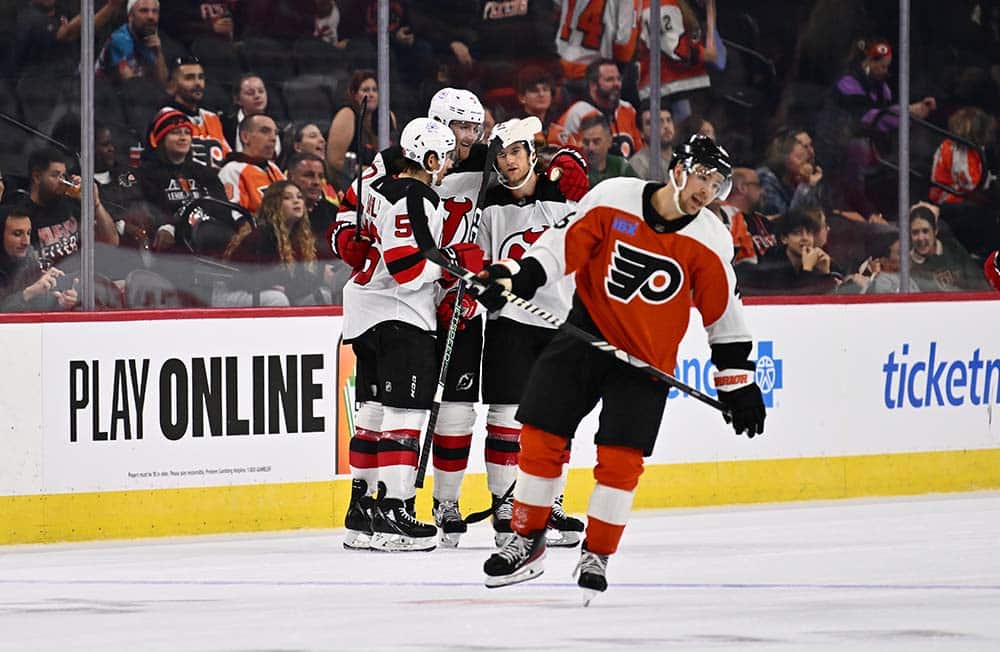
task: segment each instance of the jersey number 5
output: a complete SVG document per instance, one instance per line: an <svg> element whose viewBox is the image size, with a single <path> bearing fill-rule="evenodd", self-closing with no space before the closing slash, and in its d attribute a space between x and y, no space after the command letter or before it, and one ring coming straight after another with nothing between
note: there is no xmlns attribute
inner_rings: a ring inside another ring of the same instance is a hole
<svg viewBox="0 0 1000 652"><path fill-rule="evenodd" d="M588 0L577 18L575 28L583 33L583 38L581 44L584 48L595 50L599 49L604 30L603 17L605 5L605 0ZM564 41L569 41L572 35L573 27L573 18L576 8L577 0L567 0L567 17L559 38Z"/></svg>

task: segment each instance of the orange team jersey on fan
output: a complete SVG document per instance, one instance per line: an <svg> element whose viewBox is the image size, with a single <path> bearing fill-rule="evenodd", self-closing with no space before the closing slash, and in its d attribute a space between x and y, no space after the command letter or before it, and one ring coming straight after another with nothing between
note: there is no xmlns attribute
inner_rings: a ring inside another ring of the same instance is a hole
<svg viewBox="0 0 1000 652"><path fill-rule="evenodd" d="M550 281L575 273L576 293L606 341L663 370L675 369L678 345L686 332L692 305L700 311L711 344L751 341L731 264L733 245L729 232L716 216L704 208L695 216L687 216L668 222L647 222L643 215L653 213L648 197L662 185L631 178L615 178L604 181L588 193L579 203L575 217L545 232L526 254L541 263Z"/></svg>
<svg viewBox="0 0 1000 652"><path fill-rule="evenodd" d="M735 262L741 262L745 261L754 263L758 262L752 236L749 231L744 215L737 207L722 203L719 207L724 225L728 227L732 236L735 254L733 260Z"/></svg>
<svg viewBox="0 0 1000 652"><path fill-rule="evenodd" d="M612 59L620 63L629 63L634 55L639 31L638 18L639 0L562 0L556 45L566 79L581 79L585 77L587 65L599 59Z"/></svg>
<svg viewBox="0 0 1000 652"><path fill-rule="evenodd" d="M619 147L622 156L626 159L643 147L642 135L637 125L637 115L634 107L625 100L621 100L609 120L613 144ZM599 108L587 101L581 100L572 104L560 118L549 127L548 143L581 147L579 128L583 119L601 112Z"/></svg>
<svg viewBox="0 0 1000 652"><path fill-rule="evenodd" d="M252 213L256 213L262 202L264 191L274 182L285 179L285 176L277 165L271 161L259 162L253 162L242 155L238 154L232 156L219 172L219 178L225 188L229 201L241 205Z"/></svg>
<svg viewBox="0 0 1000 652"><path fill-rule="evenodd" d="M164 106L158 113L171 110L178 110L186 114L192 125L192 155L195 161L207 166L215 168L221 168L232 150L224 134L224 130L220 118L216 113L203 109L198 109L197 113L193 115L178 104Z"/></svg>
<svg viewBox="0 0 1000 652"><path fill-rule="evenodd" d="M704 46L702 42L693 40L685 30L682 13L677 0L661 0L660 59L661 96L708 87L710 82L703 60ZM650 47L649 24L650 4L649 0L644 0L640 21L642 27L639 40L639 51L640 77L638 85L640 99L649 98L650 80Z"/></svg>
<svg viewBox="0 0 1000 652"><path fill-rule="evenodd" d="M983 165L979 152L946 138L940 145L934 155L933 163L932 180L964 194L974 191L983 179ZM932 187L929 192L929 198L936 203L958 203L966 200L964 196L951 193L937 187Z"/></svg>

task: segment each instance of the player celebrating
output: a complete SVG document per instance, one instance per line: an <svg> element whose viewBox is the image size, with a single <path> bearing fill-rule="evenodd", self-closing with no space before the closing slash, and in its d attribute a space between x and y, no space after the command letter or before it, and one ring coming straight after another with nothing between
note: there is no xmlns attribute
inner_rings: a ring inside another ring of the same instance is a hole
<svg viewBox="0 0 1000 652"><path fill-rule="evenodd" d="M518 259L544 231L565 218L588 189L586 160L572 149L560 150L554 157L549 171L557 180L535 173L536 159L534 137L542 127L537 117L510 120L495 126L493 133L502 146L495 163L500 185L488 191L478 241L490 260ZM510 525L512 499L508 489L515 481L520 427L515 415L525 383L526 373L555 333L551 325L513 306L505 306L488 317L485 334L483 400L488 405L486 449L487 482L494 501L493 523L497 545L501 546L512 536ZM579 543L584 524L563 512L561 490L548 521L549 546L574 546ZM569 312L573 288L572 278L566 277L540 290L535 302L554 315L565 317Z"/></svg>
<svg viewBox="0 0 1000 652"><path fill-rule="evenodd" d="M431 550L436 546L437 527L417 521L406 507L406 500L414 494L419 433L432 401L436 375L434 350L435 296L441 273L418 253L441 241L445 214L439 198L432 188L448 170L456 141L451 131L431 119L419 118L405 126L399 142L406 162L398 178L384 177L374 183L372 197L383 197L383 205L373 207L376 216L369 226L373 242L365 267L350 280L344 291L344 337L353 347L358 361L356 391L361 405L355 421L377 441L367 449L369 458L374 447L375 466L366 466L355 484L346 522L350 547L362 547L367 531L360 496L370 498L370 483L375 477L382 490L370 514L370 547L388 551ZM472 244L445 248L444 252L452 259L472 268L482 267L482 251ZM366 402L381 404L381 423L367 423ZM356 458L352 447L352 472Z"/></svg>
<svg viewBox="0 0 1000 652"><path fill-rule="evenodd" d="M549 280L575 273L576 290L569 322L662 369L673 369L692 305L700 311L708 334L719 397L737 434L755 435L763 432L765 410L760 390L754 381L754 363L749 360L752 344L731 267L732 241L727 229L705 207L716 198L725 197L731 185L731 164L727 153L707 138L697 135L677 150L671 162L668 185L623 178L602 182L585 196L572 220L547 231L519 264L508 261L493 264L481 275L527 299ZM582 418L603 401L597 444L596 484L589 502L586 536L575 574L584 593L584 605L605 588L607 560L616 550L631 510L634 492L643 469L643 457L652 453L669 390L663 383L568 334L559 331L534 365L516 417L523 425L512 525L516 536L484 563L487 587L498 587L531 579L543 573L545 531L571 441ZM480 295L487 308L500 307L499 286Z"/></svg>

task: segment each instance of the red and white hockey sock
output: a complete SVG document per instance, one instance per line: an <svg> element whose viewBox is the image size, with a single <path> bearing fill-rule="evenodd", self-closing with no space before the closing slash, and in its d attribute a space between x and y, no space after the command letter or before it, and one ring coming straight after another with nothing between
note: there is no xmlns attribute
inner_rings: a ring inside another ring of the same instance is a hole
<svg viewBox="0 0 1000 652"><path fill-rule="evenodd" d="M636 487L643 470L642 452L630 447L598 445L597 454L598 462L594 472L597 484L592 492L588 508L588 521L586 531L586 545L588 550L597 554L607 555L615 553L631 511Z"/></svg>
<svg viewBox="0 0 1000 652"><path fill-rule="evenodd" d="M386 406L383 410L383 429L378 448L379 480L386 485L386 497L404 500L414 495L414 485L418 460L420 430L426 415L426 411L409 409L393 408Z"/></svg>
<svg viewBox="0 0 1000 652"><path fill-rule="evenodd" d="M485 463L489 490L493 495L502 496L517 477L517 467L520 448L520 423L514 418L518 405L489 405L487 417L487 435L485 443Z"/></svg>
<svg viewBox="0 0 1000 652"><path fill-rule="evenodd" d="M468 464L473 430L476 417L473 403L442 402L433 436L434 497L440 501L457 501L460 495L461 485Z"/></svg>
<svg viewBox="0 0 1000 652"><path fill-rule="evenodd" d="M525 536L546 528L553 503L561 487L562 468L569 459L568 440L530 425L524 425L521 435L521 448L517 481L514 492L514 501L511 527L513 531Z"/></svg>
<svg viewBox="0 0 1000 652"><path fill-rule="evenodd" d="M366 481L368 495L374 494L377 490L377 484L379 479L377 453L378 449L378 444L381 434L382 408L381 404L373 402L363 402L354 415L355 433L349 444L349 461L352 478Z"/></svg>

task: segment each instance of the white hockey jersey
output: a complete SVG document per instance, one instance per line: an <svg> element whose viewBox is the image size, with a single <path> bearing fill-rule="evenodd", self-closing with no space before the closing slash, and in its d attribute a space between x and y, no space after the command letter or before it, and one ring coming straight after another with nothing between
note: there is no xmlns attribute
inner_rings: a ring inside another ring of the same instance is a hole
<svg viewBox="0 0 1000 652"><path fill-rule="evenodd" d="M488 191L477 240L487 259L494 261L505 259L519 260L525 253L549 228L562 221L574 210L574 204L566 202L556 184L539 175L534 196L525 200L516 200L507 188L497 187ZM570 310L574 286L573 277L560 275L549 279L549 283L537 291L532 303L561 318L565 318ZM551 324L516 306L508 304L498 311L489 315L490 320L502 317L533 326L552 328Z"/></svg>
<svg viewBox="0 0 1000 652"><path fill-rule="evenodd" d="M432 189L416 180L408 178L395 179L385 176L371 183L369 199L379 210L368 226L373 243L363 269L352 277L344 289L344 337L346 342L359 336L376 324L388 321L401 321L426 331L434 331L436 327L437 280L441 277L441 269L424 258L419 243L439 245L444 225L444 213L440 199Z"/></svg>

